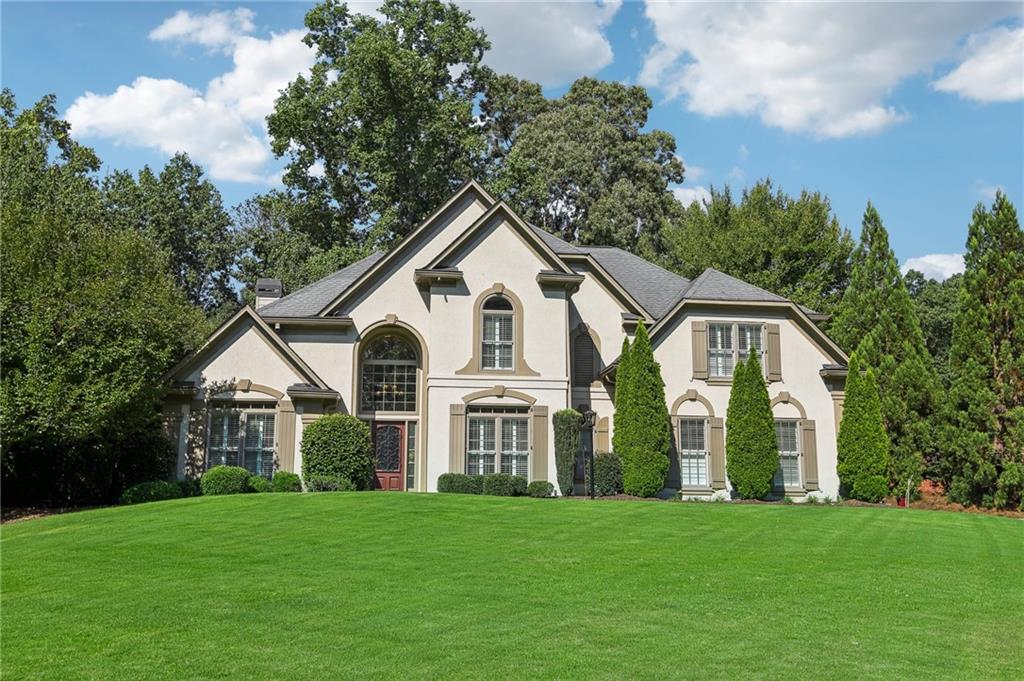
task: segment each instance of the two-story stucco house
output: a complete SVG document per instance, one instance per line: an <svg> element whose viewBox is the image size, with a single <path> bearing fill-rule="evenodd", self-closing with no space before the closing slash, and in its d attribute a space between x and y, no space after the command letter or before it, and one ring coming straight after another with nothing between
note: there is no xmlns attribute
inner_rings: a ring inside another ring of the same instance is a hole
<svg viewBox="0 0 1024 681"><path fill-rule="evenodd" d="M207 467L228 462L268 475L276 469L301 472L301 430L323 414L337 411L357 415L370 425L376 454L378 487L389 490L435 491L440 474L507 472L555 482L551 414L566 407L595 411L593 430L583 439L598 451L609 451L614 422L614 365L624 336L631 336L641 320L647 325L663 377L675 437L666 487L694 497L729 493L725 459L726 415L733 365L752 351L761 353L775 416L780 460L776 481L779 492L798 499L810 493L837 496L836 437L842 404L847 357L816 325L814 313L768 292L709 268L691 282L617 248L573 246L529 224L473 182L468 182L391 251L372 255L302 289L283 296L279 281L259 281L256 308L244 307L170 373L164 423L178 446L180 476L197 476Z"/></svg>

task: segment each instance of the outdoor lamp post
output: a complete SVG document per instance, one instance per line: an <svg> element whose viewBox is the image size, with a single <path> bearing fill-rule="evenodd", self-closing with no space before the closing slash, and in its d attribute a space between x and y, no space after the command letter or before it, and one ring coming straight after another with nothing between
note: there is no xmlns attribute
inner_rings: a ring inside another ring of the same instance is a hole
<svg viewBox="0 0 1024 681"><path fill-rule="evenodd" d="M591 436L588 450L589 466L589 489L591 498L595 499L595 477L594 466L595 458L594 449L595 449L592 434ZM583 412L583 421L581 425L581 430L592 430L595 424L597 413L589 408Z"/></svg>

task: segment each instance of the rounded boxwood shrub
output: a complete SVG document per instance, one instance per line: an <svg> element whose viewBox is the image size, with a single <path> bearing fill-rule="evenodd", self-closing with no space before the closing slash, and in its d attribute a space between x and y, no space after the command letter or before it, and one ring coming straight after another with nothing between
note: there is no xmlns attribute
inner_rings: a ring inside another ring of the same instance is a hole
<svg viewBox="0 0 1024 681"><path fill-rule="evenodd" d="M302 475L309 486L309 480L314 477L345 478L358 489L371 489L374 476L374 466L370 430L367 424L354 416L342 414L331 414L320 418L304 428L301 442L302 466Z"/></svg>
<svg viewBox="0 0 1024 681"><path fill-rule="evenodd" d="M594 487L596 496L611 496L623 494L622 468L620 458L613 452L600 452L595 454L594 461ZM591 473L588 466L586 481L586 493L589 494L590 488L590 477Z"/></svg>
<svg viewBox="0 0 1024 681"><path fill-rule="evenodd" d="M483 485L483 493L487 495L500 496L524 496L527 491L527 482L524 477L501 473L484 476Z"/></svg>
<svg viewBox="0 0 1024 681"><path fill-rule="evenodd" d="M536 480L529 483L527 487L527 492L528 496L536 498L551 498L554 493L554 485L548 481Z"/></svg>
<svg viewBox="0 0 1024 681"><path fill-rule="evenodd" d="M251 475L248 480L248 491L258 493L264 493L272 491L271 481L259 475Z"/></svg>
<svg viewBox="0 0 1024 681"><path fill-rule="evenodd" d="M202 494L207 496L245 493L249 491L249 473L246 469L235 466L215 466L206 471L203 475L200 482Z"/></svg>
<svg viewBox="0 0 1024 681"><path fill-rule="evenodd" d="M197 478L188 478L183 480L177 480L176 483L178 485L181 497L191 497L200 496L202 493L200 486L200 480Z"/></svg>
<svg viewBox="0 0 1024 681"><path fill-rule="evenodd" d="M176 482L161 480L139 483L127 488L120 499L123 504L134 504L178 498L182 496L180 487Z"/></svg>
<svg viewBox="0 0 1024 681"><path fill-rule="evenodd" d="M358 488L349 480L342 476L329 476L315 475L306 479L306 483L307 489L311 492L355 491Z"/></svg>
<svg viewBox="0 0 1024 681"><path fill-rule="evenodd" d="M439 476L438 481L438 492L468 494L483 494L483 477L481 476L456 473L446 473Z"/></svg>
<svg viewBox="0 0 1024 681"><path fill-rule="evenodd" d="M302 485L300 476L294 473L285 471L276 471L271 482L273 492L302 492Z"/></svg>

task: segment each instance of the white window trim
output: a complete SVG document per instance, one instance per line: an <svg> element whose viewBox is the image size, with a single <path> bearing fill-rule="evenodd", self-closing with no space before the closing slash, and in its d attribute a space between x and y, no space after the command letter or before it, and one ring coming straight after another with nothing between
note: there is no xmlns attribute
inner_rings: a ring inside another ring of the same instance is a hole
<svg viewBox="0 0 1024 681"><path fill-rule="evenodd" d="M680 484L682 489L699 490L710 489L711 485L710 476L710 449L709 445L710 431L710 419L705 416L692 416L682 415L675 417L675 433L677 452L679 458L680 474ZM682 420L700 420L703 424L704 434L703 439L704 445L703 449L705 484L683 482L683 471L682 458L685 452L693 452L697 450L684 450L682 439Z"/></svg>
<svg viewBox="0 0 1024 681"><path fill-rule="evenodd" d="M746 321L708 320L707 342L708 348L708 377L714 379L731 379L735 372L735 367L740 362L739 331L739 326L760 326L761 340L759 359L763 375L767 376L766 356L767 352L766 343L766 323L762 322ZM712 326L730 326L731 351L732 359L732 373L728 374L717 373L717 362L713 361L717 353L724 353L725 349L712 348L711 344L713 336Z"/></svg>
<svg viewBox="0 0 1024 681"><path fill-rule="evenodd" d="M211 463L213 424L214 415L218 412L237 412L239 416L237 455L237 466L245 468L245 440L247 416L251 414L269 414L274 416L274 439L270 448L272 459L272 469L276 470L278 458L278 434L277 407L264 402L250 402L238 401L232 402L216 401L211 403L207 424L207 434L205 450L205 466L207 470L212 467ZM213 466L226 465L228 448L226 444L223 448L225 463L214 463ZM264 451L269 448L263 447Z"/></svg>
<svg viewBox="0 0 1024 681"><path fill-rule="evenodd" d="M803 464L802 429L800 425L801 418L774 418L773 425L778 422L785 422L795 424L795 451L789 454L796 454L790 457L796 460L797 482L795 485L786 485L783 477L783 485L782 489L787 492L796 492L804 490L803 470ZM777 452L779 457L779 467L781 471L783 452L777 448Z"/></svg>
<svg viewBox="0 0 1024 681"><path fill-rule="evenodd" d="M516 321L515 310L493 310L483 309L481 321L481 369L485 371L498 371L507 372L515 369L515 353ZM505 316L511 318L510 332L511 340L507 341L488 339L485 332L486 328L486 320L488 316L500 317ZM494 347L493 359L496 363L500 363L500 357L499 348L509 347L510 365L506 367L498 366L486 366L484 347Z"/></svg>
<svg viewBox="0 0 1024 681"><path fill-rule="evenodd" d="M502 473L501 463L503 451L502 446L502 420L506 417L524 421L526 429L526 440L527 444L525 465L527 473L524 477L529 482L531 481L533 452L532 427L532 419L528 411L502 412L500 407L492 409L483 406L479 411L469 411L466 415L466 448L464 473L472 475L478 475L478 473L469 473L469 458L471 454L489 456L493 457L494 473ZM495 422L494 431L494 450L470 450L470 431L472 419L487 419L491 419Z"/></svg>

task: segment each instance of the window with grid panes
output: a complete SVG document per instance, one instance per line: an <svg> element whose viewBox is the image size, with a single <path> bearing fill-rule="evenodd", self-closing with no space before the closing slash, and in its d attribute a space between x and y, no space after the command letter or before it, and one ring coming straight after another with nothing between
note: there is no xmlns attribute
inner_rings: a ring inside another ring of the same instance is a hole
<svg viewBox="0 0 1024 681"><path fill-rule="evenodd" d="M276 403L255 403L235 402L231 403L214 403L211 410L209 436L207 446L207 468L222 465L241 466L251 473L269 478L273 476L275 463L275 447Z"/></svg>
<svg viewBox="0 0 1024 681"><path fill-rule="evenodd" d="M403 336L393 335L384 335L376 338L363 350L362 357L360 393L360 411L365 412L416 412L417 356L411 344Z"/></svg>
<svg viewBox="0 0 1024 681"><path fill-rule="evenodd" d="M799 443L799 421L794 419L775 419L777 446L779 453L779 467L776 472L773 482L775 489L796 488L801 486L799 459L800 454Z"/></svg>
<svg viewBox="0 0 1024 681"><path fill-rule="evenodd" d="M708 486L707 418L680 417L677 422L677 446L680 463L681 485L686 486L695 486L704 487Z"/></svg>
<svg viewBox="0 0 1024 681"><path fill-rule="evenodd" d="M505 296L495 295L486 300L483 307L481 361L483 369L492 369L509 370L513 368L513 352L514 310L512 304Z"/></svg>
<svg viewBox="0 0 1024 681"><path fill-rule="evenodd" d="M763 368L764 366L764 352L763 323L712 322L708 324L708 334L709 372L712 377L732 377L737 362L747 360L751 351L757 352Z"/></svg>
<svg viewBox="0 0 1024 681"><path fill-rule="evenodd" d="M467 430L466 473L473 475L486 475L498 472L520 476L529 479L529 410L517 408L497 408L479 407L471 408L467 416Z"/></svg>

